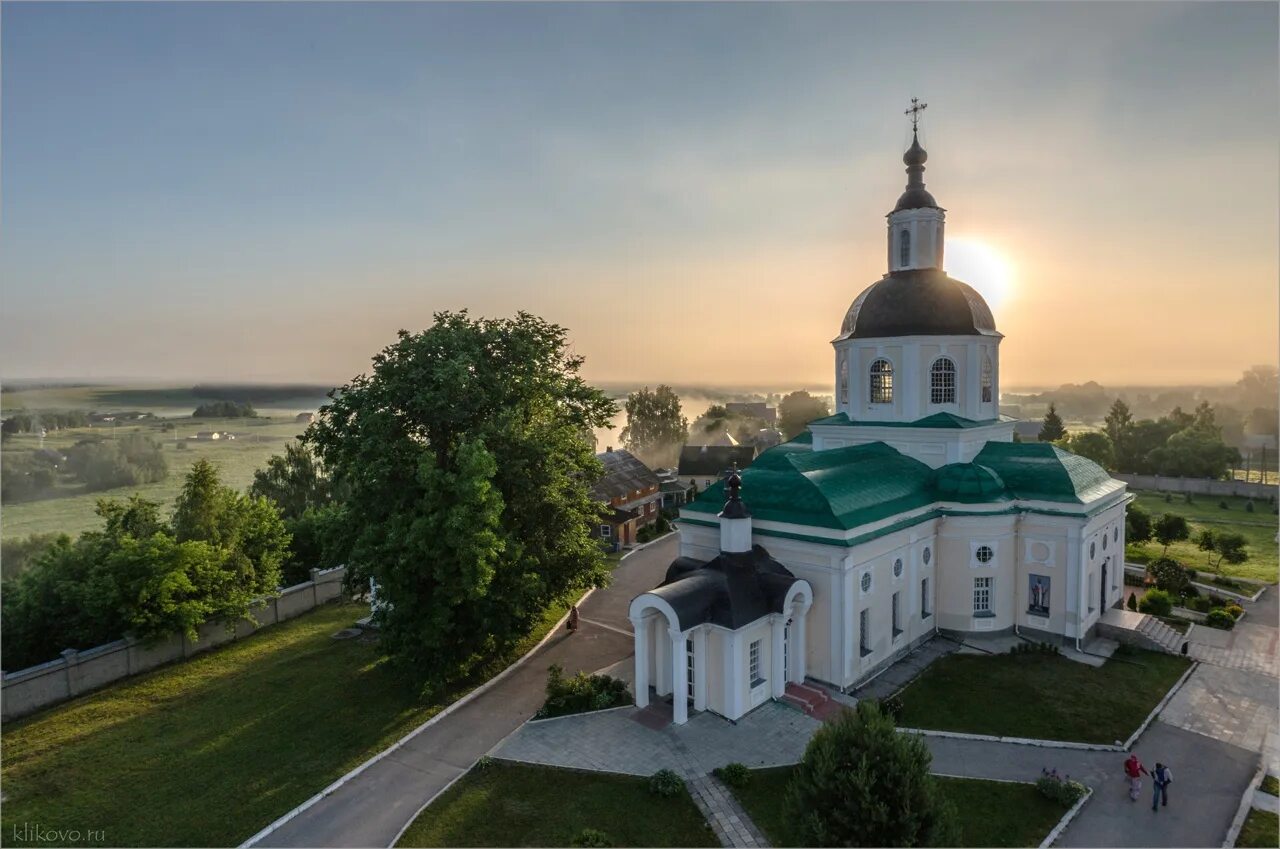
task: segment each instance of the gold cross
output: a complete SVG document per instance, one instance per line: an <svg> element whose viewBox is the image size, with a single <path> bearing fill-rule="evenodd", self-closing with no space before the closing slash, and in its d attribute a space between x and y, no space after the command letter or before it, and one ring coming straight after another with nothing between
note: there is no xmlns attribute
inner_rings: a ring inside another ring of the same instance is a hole
<svg viewBox="0 0 1280 849"><path fill-rule="evenodd" d="M904 114L909 115L912 123L913 131L916 132L920 112L927 108L928 103L919 103L918 98L911 98L912 107L904 111Z"/></svg>

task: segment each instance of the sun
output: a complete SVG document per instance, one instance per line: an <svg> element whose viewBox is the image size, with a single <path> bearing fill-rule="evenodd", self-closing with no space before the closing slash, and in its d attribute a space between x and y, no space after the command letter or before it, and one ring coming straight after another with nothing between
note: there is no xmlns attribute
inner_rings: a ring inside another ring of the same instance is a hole
<svg viewBox="0 0 1280 849"><path fill-rule="evenodd" d="M946 241L945 256L946 271L949 276L969 284L979 292L994 310L1006 303L1012 295L1015 287L1013 266L1003 254L982 241L962 237L956 238L948 237Z"/></svg>

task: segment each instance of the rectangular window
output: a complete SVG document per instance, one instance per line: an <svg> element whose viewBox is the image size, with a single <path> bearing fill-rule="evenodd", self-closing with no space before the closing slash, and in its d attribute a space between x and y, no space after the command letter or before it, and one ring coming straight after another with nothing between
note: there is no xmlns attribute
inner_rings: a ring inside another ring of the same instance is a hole
<svg viewBox="0 0 1280 849"><path fill-rule="evenodd" d="M601 538L606 539L611 539L612 532L610 526L606 524L602 524L600 527L600 534Z"/></svg>
<svg viewBox="0 0 1280 849"><path fill-rule="evenodd" d="M1033 615L1046 616L1050 615L1050 594L1051 580L1049 576L1029 575L1028 604L1028 612Z"/></svg>
<svg viewBox="0 0 1280 849"><path fill-rule="evenodd" d="M761 641L757 640L750 643L749 648L749 678L751 688L756 686L763 681L760 677L760 661Z"/></svg>
<svg viewBox="0 0 1280 849"><path fill-rule="evenodd" d="M978 577L974 579L973 600L973 608L975 616L991 616L991 598L993 581L993 577Z"/></svg>
<svg viewBox="0 0 1280 849"><path fill-rule="evenodd" d="M871 653L870 645L869 622L869 609L864 609L860 612L859 625L860 632L859 639L860 654L864 657Z"/></svg>
<svg viewBox="0 0 1280 849"><path fill-rule="evenodd" d="M895 592L892 596L891 604L892 618L892 636L895 638L902 633L899 614L900 608L899 598L901 593Z"/></svg>
<svg viewBox="0 0 1280 849"><path fill-rule="evenodd" d="M928 618L931 614L929 603L929 578L924 578L921 582L921 599L920 601L921 615L922 620Z"/></svg>

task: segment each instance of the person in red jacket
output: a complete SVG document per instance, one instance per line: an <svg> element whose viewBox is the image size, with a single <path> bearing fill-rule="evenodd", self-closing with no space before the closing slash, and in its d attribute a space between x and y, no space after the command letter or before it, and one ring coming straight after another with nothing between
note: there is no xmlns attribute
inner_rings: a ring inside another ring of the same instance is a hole
<svg viewBox="0 0 1280 849"><path fill-rule="evenodd" d="M1150 774L1146 768L1142 765L1136 753L1131 753L1130 757L1124 762L1124 770L1129 782L1130 799L1137 802L1141 792L1143 774Z"/></svg>

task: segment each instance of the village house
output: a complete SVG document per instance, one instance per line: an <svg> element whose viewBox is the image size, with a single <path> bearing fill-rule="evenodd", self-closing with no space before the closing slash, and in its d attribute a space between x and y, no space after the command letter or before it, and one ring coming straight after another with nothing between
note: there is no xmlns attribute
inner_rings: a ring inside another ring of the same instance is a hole
<svg viewBox="0 0 1280 849"><path fill-rule="evenodd" d="M663 501L662 483L656 474L629 452L610 448L596 456L606 468L604 474L591 489L592 495L604 508L603 516L597 532L603 545L615 551L636 544L638 529L657 521Z"/></svg>
<svg viewBox="0 0 1280 849"><path fill-rule="evenodd" d="M681 450L677 470L677 480L687 488L702 492L728 474L736 466L739 470L750 466L755 456L756 450L753 445L686 445Z"/></svg>

